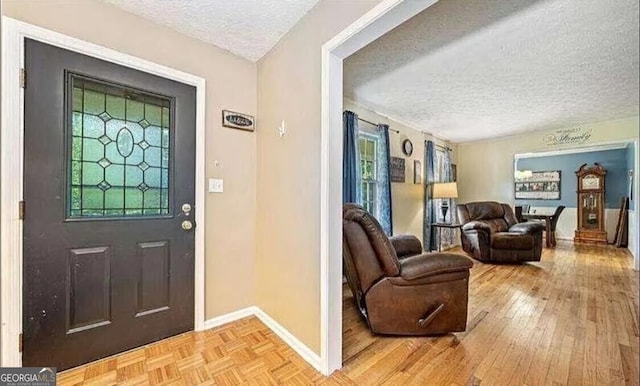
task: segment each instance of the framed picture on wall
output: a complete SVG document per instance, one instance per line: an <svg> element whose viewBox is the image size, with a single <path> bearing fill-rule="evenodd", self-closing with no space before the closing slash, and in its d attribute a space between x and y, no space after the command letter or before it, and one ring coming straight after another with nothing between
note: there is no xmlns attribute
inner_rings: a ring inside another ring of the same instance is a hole
<svg viewBox="0 0 640 386"><path fill-rule="evenodd" d="M390 176L391 182L395 182L404 183L405 181L405 159L400 157L391 157L390 164Z"/></svg>
<svg viewBox="0 0 640 386"><path fill-rule="evenodd" d="M515 177L514 185L515 197L517 199L540 200L559 200L561 197L560 187L561 179L561 171L535 171L537 172L532 172L522 177Z"/></svg>
<svg viewBox="0 0 640 386"><path fill-rule="evenodd" d="M421 184L422 182L423 174L422 165L420 161L418 160L414 160L414 184Z"/></svg>

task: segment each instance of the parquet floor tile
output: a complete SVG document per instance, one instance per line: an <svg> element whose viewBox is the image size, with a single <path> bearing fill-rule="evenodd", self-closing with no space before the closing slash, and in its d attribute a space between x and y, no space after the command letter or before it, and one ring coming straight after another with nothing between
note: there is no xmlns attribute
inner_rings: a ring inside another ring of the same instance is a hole
<svg viewBox="0 0 640 386"><path fill-rule="evenodd" d="M339 385L343 386L366 385L601 385L605 384L638 385L639 360L638 305L638 273L632 270L632 259L626 251L610 247L578 246L561 241L556 249L544 249L542 262L519 265L490 265L477 262L471 272L468 323L466 332L436 337L385 337L371 334L355 308L352 296L345 285L343 293L343 368L327 378L319 374L254 316L206 331L186 333L127 352L60 373L58 377L58 385Z"/></svg>

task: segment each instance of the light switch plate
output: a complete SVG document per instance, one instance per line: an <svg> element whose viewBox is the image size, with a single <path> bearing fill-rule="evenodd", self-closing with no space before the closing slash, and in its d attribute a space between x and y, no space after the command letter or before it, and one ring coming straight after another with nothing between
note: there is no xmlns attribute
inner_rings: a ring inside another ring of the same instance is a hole
<svg viewBox="0 0 640 386"><path fill-rule="evenodd" d="M223 179L209 179L208 182L209 192L212 193L222 193L224 189Z"/></svg>

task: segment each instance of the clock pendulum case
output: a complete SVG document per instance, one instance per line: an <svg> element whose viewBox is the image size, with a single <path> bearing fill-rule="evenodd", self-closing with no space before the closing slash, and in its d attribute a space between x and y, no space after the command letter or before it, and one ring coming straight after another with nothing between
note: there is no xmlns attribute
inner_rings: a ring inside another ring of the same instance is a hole
<svg viewBox="0 0 640 386"><path fill-rule="evenodd" d="M607 234L604 228L604 205L605 183L606 170L596 162L593 166L587 168L587 164L583 164L576 173L577 177L577 213L578 221L574 239L574 243L607 244Z"/></svg>

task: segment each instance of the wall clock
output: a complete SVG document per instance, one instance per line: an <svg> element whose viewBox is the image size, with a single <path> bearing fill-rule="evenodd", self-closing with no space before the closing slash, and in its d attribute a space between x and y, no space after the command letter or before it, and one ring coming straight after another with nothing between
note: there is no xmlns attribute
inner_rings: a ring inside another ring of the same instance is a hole
<svg viewBox="0 0 640 386"><path fill-rule="evenodd" d="M407 156L411 156L413 152L413 146L412 142L408 139L405 139L402 143L402 149L403 153Z"/></svg>
<svg viewBox="0 0 640 386"><path fill-rule="evenodd" d="M595 190L600 189L600 177L598 177L598 176L591 174L584 176L581 181L582 183L582 189L585 190Z"/></svg>

